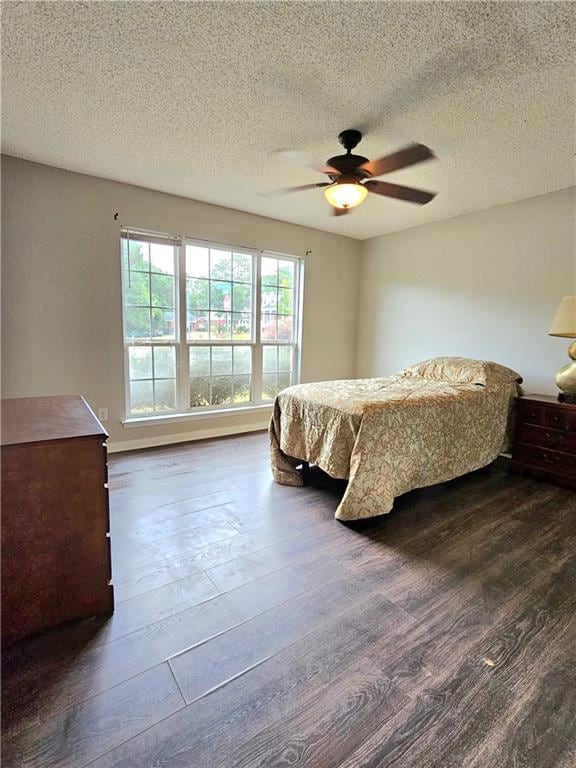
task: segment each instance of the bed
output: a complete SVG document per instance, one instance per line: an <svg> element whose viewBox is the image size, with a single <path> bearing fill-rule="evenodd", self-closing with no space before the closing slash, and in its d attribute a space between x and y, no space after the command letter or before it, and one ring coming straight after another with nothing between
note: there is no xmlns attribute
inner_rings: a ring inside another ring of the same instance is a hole
<svg viewBox="0 0 576 768"><path fill-rule="evenodd" d="M521 377L515 371L496 363L457 357L433 358L410 367L391 377L324 382L292 386L279 393L275 401L269 430L272 474L277 484L303 486L303 478L298 466L304 463L313 463L333 477L348 480L346 491L336 511L336 519L346 521L372 517L391 511L395 497L414 489L446 481L488 465L505 449L509 435L510 418L514 399L520 392Z"/></svg>

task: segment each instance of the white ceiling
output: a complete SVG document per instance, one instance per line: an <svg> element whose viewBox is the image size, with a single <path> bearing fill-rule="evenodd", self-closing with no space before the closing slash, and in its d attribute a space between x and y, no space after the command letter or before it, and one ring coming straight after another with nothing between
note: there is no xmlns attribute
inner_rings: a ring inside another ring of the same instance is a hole
<svg viewBox="0 0 576 768"><path fill-rule="evenodd" d="M3 152L95 176L106 177L362 239L574 185L576 7L570 2L308 2L267 2L22 2L3 3ZM414 140L432 146L440 159L386 176L391 181L437 191L438 197L426 207L371 196L352 216L333 218L320 189L269 200L259 194L268 189L325 180L318 173L289 163L274 152L282 148L304 149L319 162L341 151L335 137L343 128L366 127L366 137L357 151L373 159Z"/></svg>

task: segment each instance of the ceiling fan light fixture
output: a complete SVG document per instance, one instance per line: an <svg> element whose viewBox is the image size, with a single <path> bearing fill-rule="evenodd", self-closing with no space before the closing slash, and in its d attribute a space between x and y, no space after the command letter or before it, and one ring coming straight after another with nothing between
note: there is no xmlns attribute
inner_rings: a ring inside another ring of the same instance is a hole
<svg viewBox="0 0 576 768"><path fill-rule="evenodd" d="M364 200L368 194L368 190L365 186L358 182L350 181L336 181L325 189L324 193L326 198L331 205L336 208L351 208L360 205Z"/></svg>

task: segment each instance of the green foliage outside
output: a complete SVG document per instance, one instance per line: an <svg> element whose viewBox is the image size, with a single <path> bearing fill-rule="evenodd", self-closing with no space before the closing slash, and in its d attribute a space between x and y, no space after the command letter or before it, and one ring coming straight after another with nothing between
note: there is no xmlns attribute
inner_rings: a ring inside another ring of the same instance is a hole
<svg viewBox="0 0 576 768"><path fill-rule="evenodd" d="M187 274L186 289L188 320L188 338L195 341L208 339L246 341L252 340L252 257L246 254L235 254L219 251L212 251L210 263L205 253L208 249L194 247L186 250L193 252L189 257L187 252Z"/></svg>
<svg viewBox="0 0 576 768"><path fill-rule="evenodd" d="M148 244L129 240L129 252L123 239L124 291L125 313L125 333L127 339L156 339L174 340L175 300L174 251L170 246L151 246L152 260L150 256Z"/></svg>
<svg viewBox="0 0 576 768"><path fill-rule="evenodd" d="M191 256L187 260L186 296L187 308L187 335L190 340L224 340L251 341L253 336L252 321L253 288L252 283L252 259L249 255L212 251L209 263L206 249L193 247ZM175 297L174 252L170 246L151 245L133 240L123 242L125 321L126 339L140 339L175 340ZM289 340L291 333L293 306L294 268L292 262L268 258L262 258L262 337L271 340L278 338ZM276 327L276 315L289 316L278 320L278 331Z"/></svg>
<svg viewBox="0 0 576 768"><path fill-rule="evenodd" d="M190 406L195 407L250 402L251 395L252 348L247 346L194 346L190 348Z"/></svg>

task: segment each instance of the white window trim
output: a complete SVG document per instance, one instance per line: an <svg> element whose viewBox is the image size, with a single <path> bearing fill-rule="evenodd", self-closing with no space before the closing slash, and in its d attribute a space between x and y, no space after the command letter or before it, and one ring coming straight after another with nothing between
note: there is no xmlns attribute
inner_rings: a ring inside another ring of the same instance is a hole
<svg viewBox="0 0 576 768"><path fill-rule="evenodd" d="M273 409L273 402L254 405L237 405L229 407L221 407L215 406L212 410L206 409L195 409L192 411L184 413L156 414L151 416L141 417L133 417L123 420L122 423L125 427L130 428L148 426L151 424L167 424L227 417L238 413L248 415L263 414L261 415L271 414Z"/></svg>
<svg viewBox="0 0 576 768"><path fill-rule="evenodd" d="M129 411L130 397L130 385L128 348L135 345L124 338L124 271L122 261L122 245L120 241L120 266L122 278L122 325L124 356L124 417L122 424L126 427L136 427L158 424L178 423L202 419L228 417L238 414L250 414L271 412L274 401L262 401L262 352L264 345L293 347L293 383L299 383L301 376L304 258L266 249L257 249L182 235L171 235L123 225L120 230L134 236L167 238L176 241L175 277L176 283L175 314L178 318L178 332L174 342L142 342L142 346L175 346L177 391L180 395L180 406L184 401L184 394L189 388L189 350L191 346L239 346L252 348L252 376L251 401L239 404L225 404L193 408L165 413L155 413L145 416L131 416ZM186 290L186 244L245 253L253 255L255 272L252 286L255 293L252 312L254 330L254 340L250 342L232 340L214 340L189 341L185 330L187 325ZM261 258L266 256L295 262L295 280L294 289L296 300L294 323L294 340L289 342L276 341L262 342L260 336L261 286Z"/></svg>

